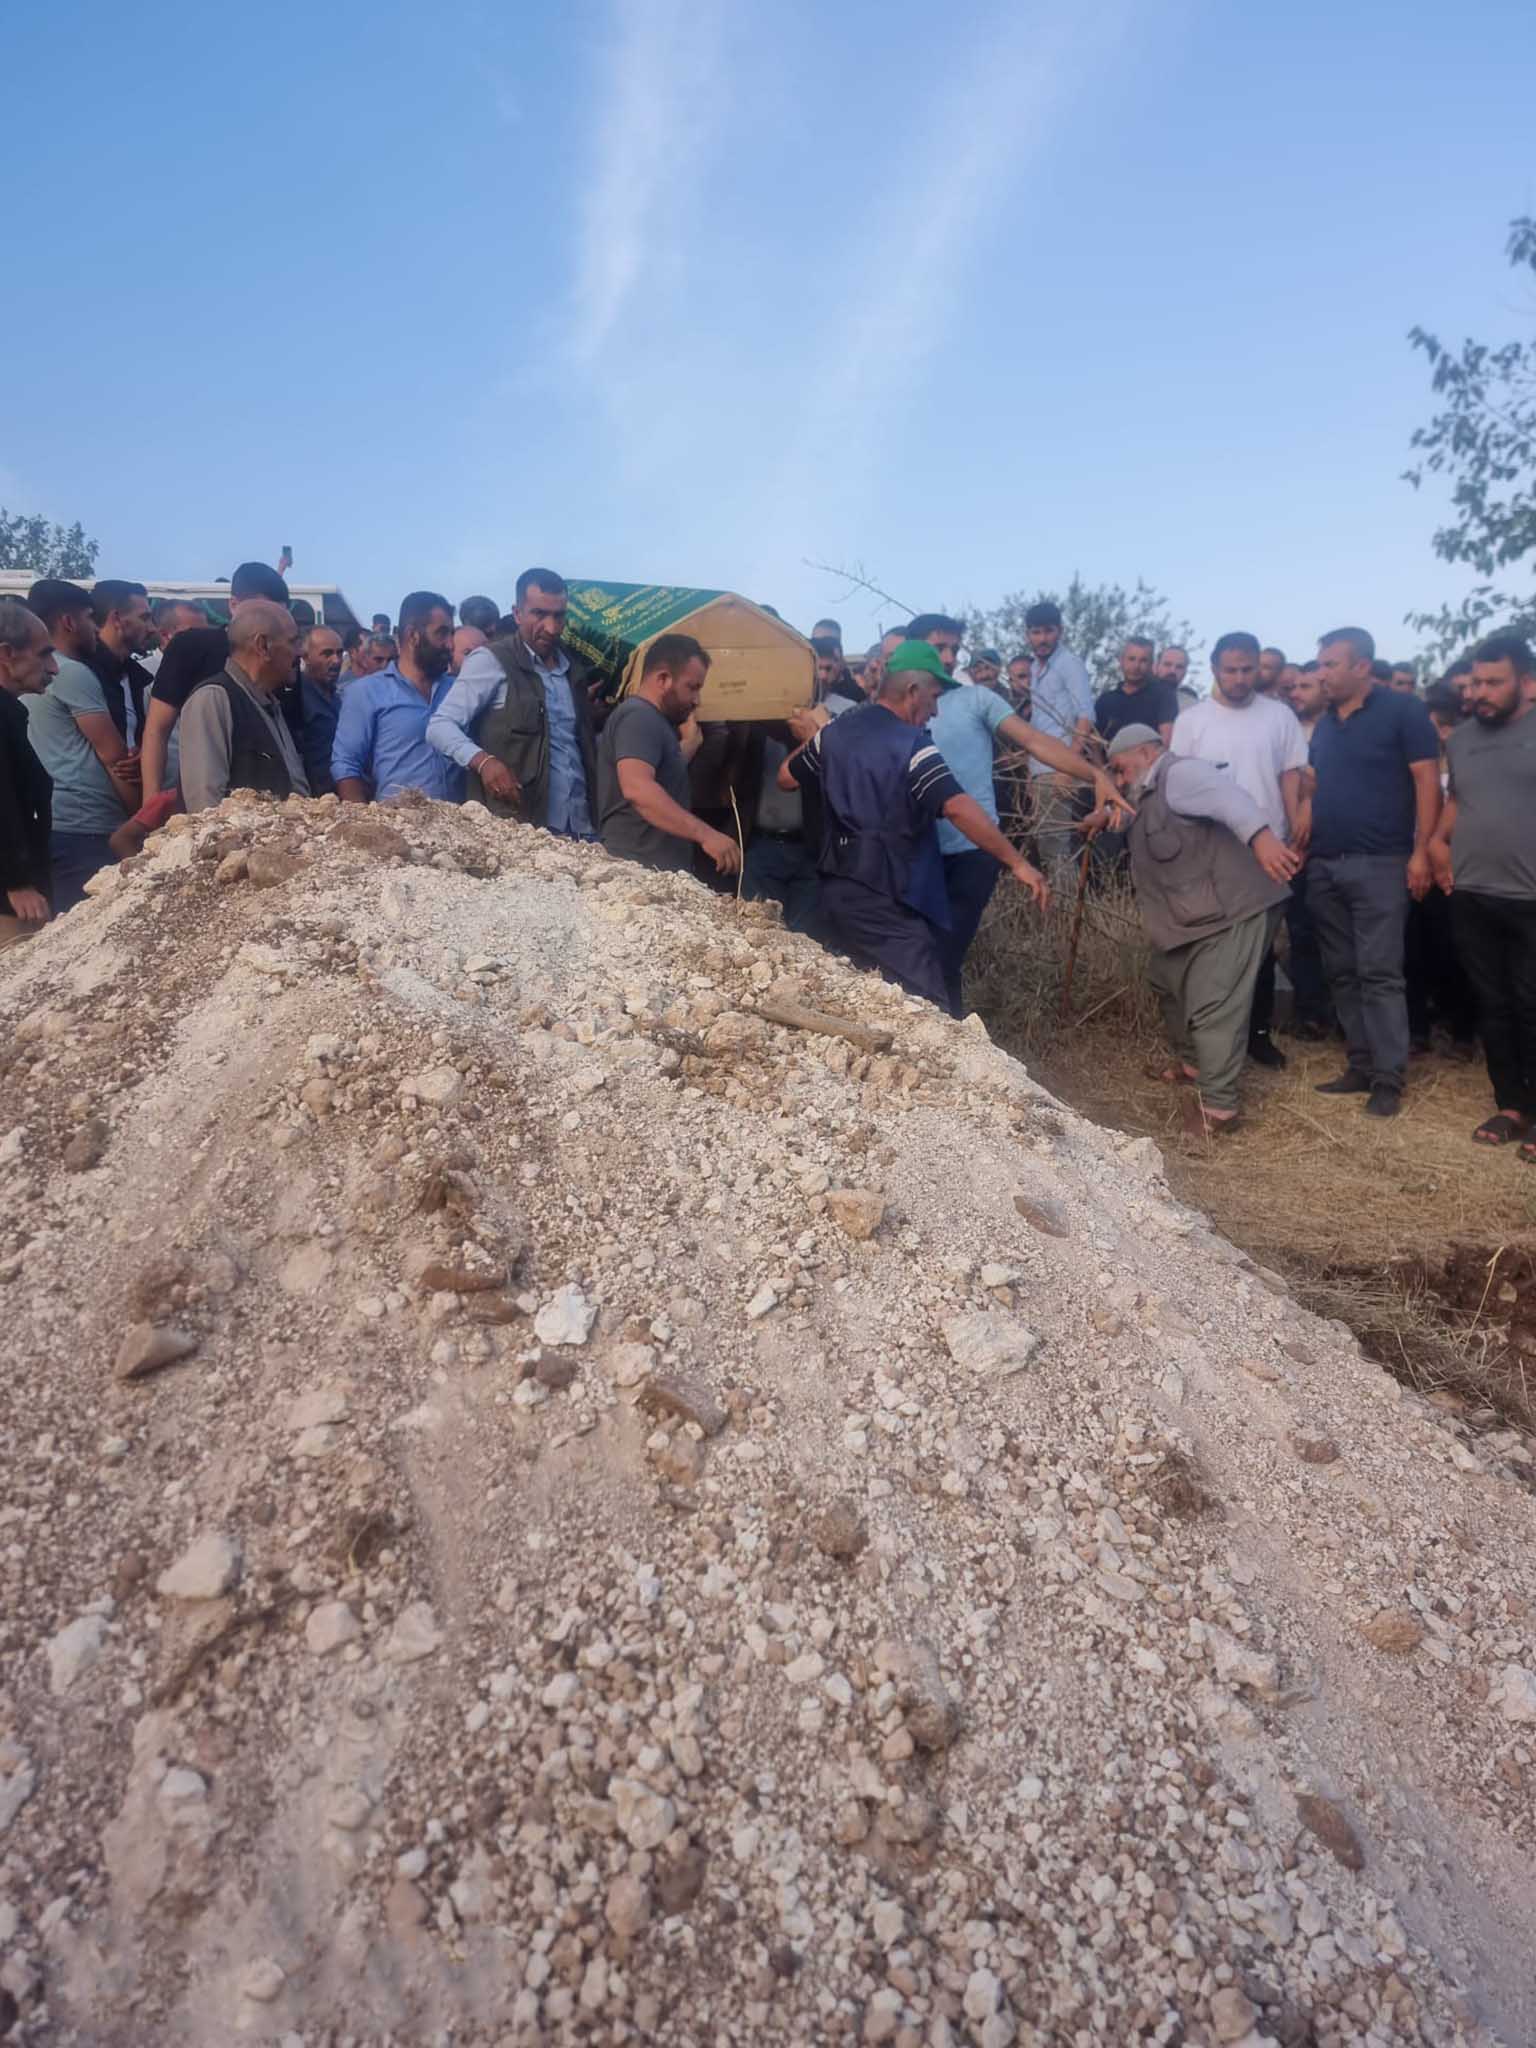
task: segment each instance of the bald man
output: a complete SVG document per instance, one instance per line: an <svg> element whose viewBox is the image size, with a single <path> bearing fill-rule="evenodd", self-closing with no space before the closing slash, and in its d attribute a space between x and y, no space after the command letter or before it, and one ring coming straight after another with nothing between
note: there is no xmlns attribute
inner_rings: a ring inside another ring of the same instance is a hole
<svg viewBox="0 0 1536 2048"><path fill-rule="evenodd" d="M250 599L232 613L229 626L229 657L223 670L198 686L188 699L180 717L180 778L185 808L191 812L213 807L234 789L250 788L282 798L312 793L295 743L277 704L278 694L292 681L300 631L286 607L268 599Z"/></svg>

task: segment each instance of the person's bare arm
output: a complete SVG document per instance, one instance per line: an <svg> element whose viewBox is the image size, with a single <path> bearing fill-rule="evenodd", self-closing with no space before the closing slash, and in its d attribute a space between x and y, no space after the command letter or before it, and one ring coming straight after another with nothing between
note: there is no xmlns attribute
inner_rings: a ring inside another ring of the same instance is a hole
<svg viewBox="0 0 1536 2048"><path fill-rule="evenodd" d="M128 812L136 811L141 800L138 757L129 752L109 712L76 712L72 714L79 729L87 740L111 779L113 787Z"/></svg>
<svg viewBox="0 0 1536 2048"><path fill-rule="evenodd" d="M1050 891L1045 879L1011 844L972 797L962 794L949 799L942 807L945 819L982 851L989 854L1007 869L1018 882L1029 890L1042 910L1049 906Z"/></svg>
<svg viewBox="0 0 1536 2048"><path fill-rule="evenodd" d="M146 702L140 760L143 801L148 801L162 792L165 782L170 736L178 719L177 707L152 695Z"/></svg>
<svg viewBox="0 0 1536 2048"><path fill-rule="evenodd" d="M1452 843L1457 815L1457 801L1452 794L1444 800L1439 820L1427 848L1435 884L1446 894L1452 893L1453 885Z"/></svg>
<svg viewBox="0 0 1536 2048"><path fill-rule="evenodd" d="M1036 729L1015 713L1000 722L997 732L1012 744L1053 771L1092 784L1101 808L1106 808L1114 820L1113 829L1123 831L1134 815L1133 807L1128 804L1105 772L1072 748Z"/></svg>
<svg viewBox="0 0 1536 2048"><path fill-rule="evenodd" d="M1416 900L1422 900L1434 881L1428 848L1439 822L1442 804L1439 763L1436 759L1409 763L1413 780L1416 811L1414 847L1406 869L1409 892Z"/></svg>
<svg viewBox="0 0 1536 2048"><path fill-rule="evenodd" d="M617 762L617 777L620 793L646 823L665 833L698 845L722 873L735 873L741 866L741 852L735 840L715 831L672 799L660 786L651 763L627 756Z"/></svg>
<svg viewBox="0 0 1536 2048"><path fill-rule="evenodd" d="M1288 844L1300 855L1304 856L1309 842L1312 822L1310 793L1306 789L1305 770L1299 767L1281 771L1279 779L1280 791L1288 828Z"/></svg>

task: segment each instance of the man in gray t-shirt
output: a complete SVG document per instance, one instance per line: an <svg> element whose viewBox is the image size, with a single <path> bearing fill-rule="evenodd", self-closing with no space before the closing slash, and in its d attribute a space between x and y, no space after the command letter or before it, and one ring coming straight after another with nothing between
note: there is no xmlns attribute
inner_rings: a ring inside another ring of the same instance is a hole
<svg viewBox="0 0 1536 2048"><path fill-rule="evenodd" d="M1496 1111L1475 1129L1473 1141L1496 1146L1518 1141L1520 1158L1536 1164L1536 828L1536 715L1536 658L1526 640L1513 633L1495 635L1475 649L1467 701L1472 717L1452 732L1447 745L1449 794L1428 850L1437 885L1449 894L1457 949L1476 997L1480 1027Z"/></svg>
<svg viewBox="0 0 1536 2048"><path fill-rule="evenodd" d="M685 634L664 634L644 654L640 682L609 716L597 748L598 836L610 854L660 869L690 871L693 845L700 846L721 873L737 873L742 862L738 843L707 826L689 810L689 781L678 730L697 709L710 658L697 641Z"/></svg>

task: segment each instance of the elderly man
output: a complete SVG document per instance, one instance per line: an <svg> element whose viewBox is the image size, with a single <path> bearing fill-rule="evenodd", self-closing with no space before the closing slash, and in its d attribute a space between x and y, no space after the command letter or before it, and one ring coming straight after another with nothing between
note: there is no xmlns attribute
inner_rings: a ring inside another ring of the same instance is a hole
<svg viewBox="0 0 1536 2048"><path fill-rule="evenodd" d="M1138 905L1152 952L1149 974L1162 1006L1174 1061L1163 1078L1199 1084L1187 1121L1196 1132L1229 1131L1238 1117L1238 1078L1243 1065L1255 984L1300 860L1270 826L1262 809L1231 776L1211 764L1169 753L1152 727L1134 724L1122 727L1108 750L1115 783L1138 805L1127 839Z"/></svg>
<svg viewBox="0 0 1536 2048"><path fill-rule="evenodd" d="M353 681L343 696L332 754L332 772L338 796L345 802L381 801L410 788L438 801L461 802L464 794L462 770L428 741L428 725L454 686L450 673L453 632L451 604L434 591L415 591L402 600L397 637L398 657L371 675Z"/></svg>
<svg viewBox="0 0 1536 2048"><path fill-rule="evenodd" d="M0 951L39 930L49 917L51 781L29 742L27 719L19 698L43 692L57 667L47 628L37 616L15 601L0 600Z"/></svg>
<svg viewBox="0 0 1536 2048"><path fill-rule="evenodd" d="M942 817L1032 893L1043 910L1050 900L1045 881L1003 836L974 798L964 793L926 729L943 693L958 688L934 645L909 640L891 652L875 700L822 727L780 770L781 787L815 788L822 800L821 910L856 965L877 968L886 978L948 1010L951 1005L939 946L951 917L936 824Z"/></svg>
<svg viewBox="0 0 1536 2048"><path fill-rule="evenodd" d="M589 665L562 646L569 600L565 581L550 569L529 569L518 577L513 615L517 630L469 652L457 677L428 720L427 737L433 748L468 774L469 794L495 812L574 838L593 839L596 762Z"/></svg>
<svg viewBox="0 0 1536 2048"><path fill-rule="evenodd" d="M310 793L301 758L276 700L293 677L299 630L285 606L255 598L238 607L228 627L229 655L222 672L199 685L188 697L180 716L180 775L184 805L190 813L213 807L234 789L254 789L280 798Z"/></svg>
<svg viewBox="0 0 1536 2048"><path fill-rule="evenodd" d="M181 710L199 684L223 671L231 647L225 626L204 624L177 634L165 650L146 706L142 737L142 793L145 801L177 783L173 738ZM258 600L288 606L288 586L278 571L257 561L238 564L230 580L228 606L231 620L243 604Z"/></svg>

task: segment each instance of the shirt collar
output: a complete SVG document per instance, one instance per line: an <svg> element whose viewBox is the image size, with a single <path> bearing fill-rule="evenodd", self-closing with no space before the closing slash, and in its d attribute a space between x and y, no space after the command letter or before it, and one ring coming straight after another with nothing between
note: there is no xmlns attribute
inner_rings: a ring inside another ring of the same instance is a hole
<svg viewBox="0 0 1536 2048"><path fill-rule="evenodd" d="M569 657L563 645L557 644L553 661L546 663L542 661L524 639L519 636L521 646L536 669L542 673L558 676L566 674L569 668Z"/></svg>

